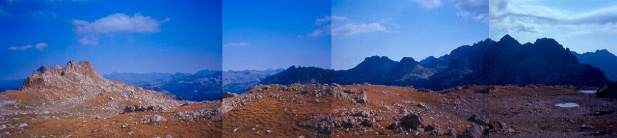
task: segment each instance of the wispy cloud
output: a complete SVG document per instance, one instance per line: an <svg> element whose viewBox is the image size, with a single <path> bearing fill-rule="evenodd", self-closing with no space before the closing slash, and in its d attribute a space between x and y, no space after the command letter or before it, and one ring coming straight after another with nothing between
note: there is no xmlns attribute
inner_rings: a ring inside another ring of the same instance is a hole
<svg viewBox="0 0 617 138"><path fill-rule="evenodd" d="M8 50L12 50L15 51L19 50L24 51L28 49L32 48L32 45L26 45L24 46L12 46L8 48Z"/></svg>
<svg viewBox="0 0 617 138"><path fill-rule="evenodd" d="M37 50L41 51L49 46L48 45L47 43L39 43L37 44L36 44L34 48Z"/></svg>
<svg viewBox="0 0 617 138"><path fill-rule="evenodd" d="M487 0L452 0L452 2L457 9L458 9L458 13L457 14L461 16L471 18L480 21L487 22L489 18L489 1Z"/></svg>
<svg viewBox="0 0 617 138"><path fill-rule="evenodd" d="M397 23L393 23L391 18L382 20L380 22L368 23L350 23L351 19L347 17L341 16L326 16L322 18L316 19L315 25L321 26L319 29L315 30L308 34L308 36L317 37L325 35L342 36L350 36L358 34L368 33L375 32L384 32L388 30L384 27L383 23L388 23L396 28L399 26ZM337 21L337 23L333 24L333 21Z"/></svg>
<svg viewBox="0 0 617 138"><path fill-rule="evenodd" d="M250 43L244 42L239 42L235 43L227 43L222 46L228 47L239 46L246 46L250 45Z"/></svg>
<svg viewBox="0 0 617 138"><path fill-rule="evenodd" d="M320 28L316 30L315 30L308 34L308 36L315 37L323 36L326 35L330 35L331 31L332 22L335 21L345 21L349 20L349 18L341 16L337 16L333 15L334 16L325 16L322 18L317 18L314 24Z"/></svg>
<svg viewBox="0 0 617 138"><path fill-rule="evenodd" d="M429 9L436 8L441 6L441 0L413 0L417 3L421 6L421 7Z"/></svg>
<svg viewBox="0 0 617 138"><path fill-rule="evenodd" d="M491 8L489 12L491 28L501 34L510 33L530 33L535 34L545 32L549 30L568 30L571 32L575 32L578 34L586 34L584 32L608 32L617 33L614 29L605 29L608 28L617 28L617 6L613 6L601 8L597 8L592 10L580 12L575 12L562 9L558 9L526 2L527 1L516 1L516 2L496 0L491 0L490 3Z"/></svg>
<svg viewBox="0 0 617 138"><path fill-rule="evenodd" d="M330 21L340 21L349 20L349 18L341 16L326 16L322 18L316 19L315 24L316 25L328 24L332 22Z"/></svg>
<svg viewBox="0 0 617 138"><path fill-rule="evenodd" d="M30 45L30 44L22 46L12 46L6 49L9 49L7 50L18 51L25 51L32 48L37 49L35 50L41 51L48 47L48 44L46 43L39 43L34 46Z"/></svg>
<svg viewBox="0 0 617 138"><path fill-rule="evenodd" d="M90 24L88 21L76 19L71 21L74 26L73 30L79 37L78 41L85 45L97 45L99 35L104 34L110 34L123 32L134 33L156 33L161 31L160 27L161 23L167 22L171 19L167 18L161 21L158 21L148 16L143 16L139 13L129 16L123 13L115 13L99 19L91 23Z"/></svg>
<svg viewBox="0 0 617 138"><path fill-rule="evenodd" d="M386 30L386 28L379 23L357 23L355 24L346 24L342 26L336 27L331 30L332 35L348 36L358 34L376 32L385 32Z"/></svg>

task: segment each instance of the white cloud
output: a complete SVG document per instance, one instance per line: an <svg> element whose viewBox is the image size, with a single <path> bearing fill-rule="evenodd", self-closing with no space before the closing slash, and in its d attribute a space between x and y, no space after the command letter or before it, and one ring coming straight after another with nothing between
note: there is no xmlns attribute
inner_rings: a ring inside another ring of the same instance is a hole
<svg viewBox="0 0 617 138"><path fill-rule="evenodd" d="M123 32L136 33L155 33L161 31L160 24L171 20L167 18L161 21L158 21L148 16L143 16L139 13L129 16L123 13L117 13L98 19L90 24L88 21L76 19L71 21L74 26L73 30L79 37L78 41L85 45L98 45L98 36L102 34L110 34Z"/></svg>
<svg viewBox="0 0 617 138"><path fill-rule="evenodd" d="M245 42L239 42L235 43L227 43L222 46L228 47L237 46L246 46L251 45L249 43Z"/></svg>
<svg viewBox="0 0 617 138"><path fill-rule="evenodd" d="M332 35L348 36L358 34L376 32L385 32L386 30L386 28L379 23L359 23L355 24L346 24L342 26L336 27L334 27L331 31Z"/></svg>
<svg viewBox="0 0 617 138"><path fill-rule="evenodd" d="M441 0L413 0L417 3L422 7L425 8L429 9L434 8L440 7L441 5Z"/></svg>
<svg viewBox="0 0 617 138"><path fill-rule="evenodd" d="M47 43L39 43L35 45L35 49L41 51L49 46L48 45Z"/></svg>
<svg viewBox="0 0 617 138"><path fill-rule="evenodd" d="M8 50L12 50L15 51L19 50L24 51L28 49L32 48L32 45L26 45L24 46L12 46L8 48Z"/></svg>
<svg viewBox="0 0 617 138"><path fill-rule="evenodd" d="M485 22L488 21L489 15L489 1L487 0L452 0L452 2L457 9L459 10L457 14L461 16L471 18L476 20Z"/></svg>
<svg viewBox="0 0 617 138"><path fill-rule="evenodd" d="M12 46L6 49L9 49L7 50L18 51L23 51L33 48L39 51L41 51L49 46L48 45L47 43L39 43L34 46L29 44L28 45L20 46Z"/></svg>

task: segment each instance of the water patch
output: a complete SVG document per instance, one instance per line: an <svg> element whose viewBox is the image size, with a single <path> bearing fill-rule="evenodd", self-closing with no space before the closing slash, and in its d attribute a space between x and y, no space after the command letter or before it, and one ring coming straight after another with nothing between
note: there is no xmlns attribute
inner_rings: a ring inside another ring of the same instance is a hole
<svg viewBox="0 0 617 138"><path fill-rule="evenodd" d="M597 90L579 90L579 92L585 93L592 94L597 92Z"/></svg>
<svg viewBox="0 0 617 138"><path fill-rule="evenodd" d="M559 103L555 104L555 106L560 107L576 107L580 106L576 103L570 102L566 102L568 103Z"/></svg>

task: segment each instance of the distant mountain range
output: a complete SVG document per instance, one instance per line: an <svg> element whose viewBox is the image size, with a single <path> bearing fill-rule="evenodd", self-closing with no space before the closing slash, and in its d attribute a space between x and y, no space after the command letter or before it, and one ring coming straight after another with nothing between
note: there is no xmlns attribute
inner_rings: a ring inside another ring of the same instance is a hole
<svg viewBox="0 0 617 138"><path fill-rule="evenodd" d="M138 86L146 89L158 91L171 94L177 99L182 100L202 101L205 100L218 100L222 98L221 84L222 76L221 71L202 70L194 74L182 73L177 73L173 74L167 73L149 73L145 74L133 73L116 73L116 72L102 76L108 79L119 81L135 86Z"/></svg>
<svg viewBox="0 0 617 138"><path fill-rule="evenodd" d="M267 70L253 70L231 71L224 71L223 74L223 91L226 92L231 92L240 94L245 92L249 90L259 83L260 82L267 77L283 71L283 69L271 69Z"/></svg>
<svg viewBox="0 0 617 138"><path fill-rule="evenodd" d="M412 58L406 57L397 62L383 56L368 57L362 62L352 69L335 71L318 68L298 68L292 67L280 73L264 79L261 83L266 84L314 83L325 83L330 82L327 75L331 74L331 81L340 84L365 83L388 85L411 86L439 90L468 84L501 85L511 84L516 85L536 84L555 85L567 85L586 86L606 84L608 80L601 70L588 64L581 64L569 49L565 48L554 39L546 38L537 39L534 43L521 44L509 35L505 35L498 41L487 39L471 45L462 46L445 55L438 58L430 57L418 62Z"/></svg>
<svg viewBox="0 0 617 138"><path fill-rule="evenodd" d="M25 79L16 79L14 80L0 80L0 92L2 92L8 90L16 90L20 88L23 83Z"/></svg>
<svg viewBox="0 0 617 138"><path fill-rule="evenodd" d="M232 71L217 71L203 70L194 74L184 73L177 73L173 74L167 73L147 73L143 74L137 73L118 73L116 72L102 76L108 79L119 81L135 86L139 86L147 89L159 91L174 95L176 99L199 101L204 100L219 100L222 96L222 92L231 92L240 94L250 89L262 80L267 77L280 72L284 69L261 70L263 71L254 70Z"/></svg>
<svg viewBox="0 0 617 138"><path fill-rule="evenodd" d="M598 68L604 72L607 78L611 79L613 81L617 81L617 56L605 49L601 49L603 50L597 50L594 52L588 52L580 54L573 52L571 53L578 59L580 63L586 63Z"/></svg>

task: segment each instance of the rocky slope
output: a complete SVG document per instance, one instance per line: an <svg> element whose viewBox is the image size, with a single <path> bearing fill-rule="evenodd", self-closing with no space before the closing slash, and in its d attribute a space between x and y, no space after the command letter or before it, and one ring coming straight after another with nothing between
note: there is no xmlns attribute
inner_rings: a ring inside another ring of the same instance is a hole
<svg viewBox="0 0 617 138"><path fill-rule="evenodd" d="M36 137L41 136L52 137L57 136L64 137L68 136L85 137L148 137L169 135L174 136L187 136L220 135L220 115L217 108L220 107L220 102L210 102L198 103L175 100L163 93L128 85L120 82L108 80L99 75L88 61L77 62L69 61L65 67L58 66L50 67L44 66L38 69L24 81L23 86L17 91L9 91L0 94L0 137ZM169 130L165 127L177 128L177 130ZM182 133L201 131L198 133L184 134ZM195 124L206 125L201 126Z"/></svg>

